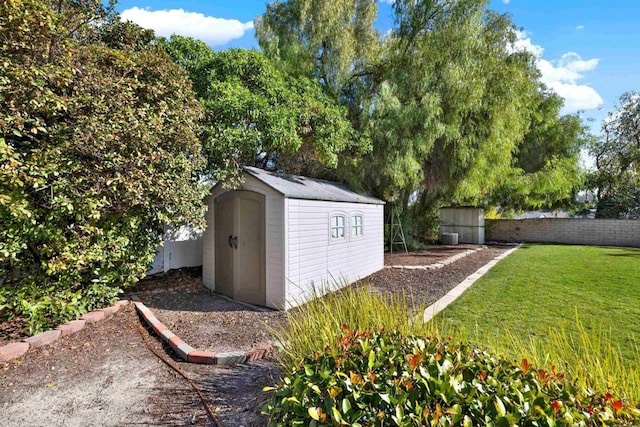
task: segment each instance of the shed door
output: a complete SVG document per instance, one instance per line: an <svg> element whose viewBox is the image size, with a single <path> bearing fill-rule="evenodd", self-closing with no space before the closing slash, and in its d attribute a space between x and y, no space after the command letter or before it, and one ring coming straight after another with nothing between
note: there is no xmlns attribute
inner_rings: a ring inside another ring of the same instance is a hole
<svg viewBox="0 0 640 427"><path fill-rule="evenodd" d="M233 297L234 262L233 243L232 238L234 234L234 200L233 193L228 192L215 199L214 211L215 225L215 287L217 291L226 295Z"/></svg>
<svg viewBox="0 0 640 427"><path fill-rule="evenodd" d="M262 305L266 304L265 279L265 199L263 195L248 191L236 191L226 193L217 198L215 202L215 274L216 290L241 301Z"/></svg>
<svg viewBox="0 0 640 427"><path fill-rule="evenodd" d="M234 298L243 301L261 305L265 305L265 290L264 281L265 261L264 250L265 246L264 229L264 195L247 191L236 191L237 221L236 225L237 247L235 254Z"/></svg>

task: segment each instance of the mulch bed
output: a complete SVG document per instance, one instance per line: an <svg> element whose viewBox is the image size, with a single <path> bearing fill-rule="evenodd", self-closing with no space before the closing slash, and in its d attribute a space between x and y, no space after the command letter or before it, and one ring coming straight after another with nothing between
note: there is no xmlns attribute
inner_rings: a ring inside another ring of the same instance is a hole
<svg viewBox="0 0 640 427"><path fill-rule="evenodd" d="M27 328L27 323L25 319L17 317L5 322L0 322L0 346L2 346L16 341L20 341L23 339L28 337L28 334L25 332Z"/></svg>
<svg viewBox="0 0 640 427"><path fill-rule="evenodd" d="M138 365L155 367L140 377L137 384L156 384L150 389L146 389L144 399L133 409L145 411L139 415L157 425L209 425L200 403L184 381L163 365L147 350L139 332L132 326L140 321L130 306L114 318L88 326L76 335L61 338L50 346L29 350L26 356L0 366L0 410L5 411L46 390L53 383L63 388L94 380L106 366L133 364L127 360L135 360ZM270 330L286 322L286 313L236 303L213 293L203 287L199 269L185 269L142 281L127 294L136 294L169 329L195 348L215 351L246 350L273 340ZM180 361L153 335L149 340L176 363L202 390L224 425L258 426L267 423L259 411L268 396L261 392L263 386L276 383L279 374L273 359L232 367L187 364ZM412 297L415 306L425 306L436 301L472 273L508 248L491 246L439 269L431 270L412 270L384 269L364 280L375 292L393 294L404 292ZM392 264L422 265L440 261L472 247L459 246L454 248L439 248L416 254L393 254L389 259ZM61 410L61 420L72 418L79 404L73 392L67 392L69 401ZM15 336L16 325L0 325L5 336ZM42 406L28 409L33 413L59 403L43 401ZM113 407L103 401L105 412ZM99 402L107 397L97 397ZM49 369L55 365L55 372Z"/></svg>
<svg viewBox="0 0 640 427"><path fill-rule="evenodd" d="M167 276L142 281L136 289L132 290L166 327L196 349L221 352L249 350L254 347L266 345L273 341L272 332L286 323L286 313L234 302L213 293L203 286L198 269L184 269L170 272ZM384 269L363 280L360 284L371 287L373 291L385 294L406 294L410 299L410 304L415 308L425 307L436 301L472 273L506 249L500 247L485 247L480 251L459 260L443 268L425 271L415 270ZM448 247L437 247L431 252L397 254L397 258L411 265L424 265L438 262L469 249L479 249L478 245L459 245Z"/></svg>
<svg viewBox="0 0 640 427"><path fill-rule="evenodd" d="M270 330L284 324L287 313L266 308L239 303L211 292L203 286L199 271L195 269L184 269L170 272L165 276L142 281L140 285L129 293L137 295L140 299L166 327L194 348L219 352L248 350L255 347L268 345L272 339Z"/></svg>
<svg viewBox="0 0 640 427"><path fill-rule="evenodd" d="M434 303L470 275L497 256L509 249L509 247L497 246L491 246L467 256L441 268L432 270L415 270L386 268L370 276L368 280L374 290L381 293L398 294L404 294L408 296L412 305L425 307ZM418 262L409 258L405 257L408 262ZM405 264L409 266L418 264ZM456 255L453 253L448 256Z"/></svg>
<svg viewBox="0 0 640 427"><path fill-rule="evenodd" d="M478 245L462 244L454 246L436 245L427 246L423 251L406 253L401 251L392 253L385 253L384 258L384 263L386 266L397 265L411 266L432 264L443 261L448 258L464 251L478 249L482 247Z"/></svg>

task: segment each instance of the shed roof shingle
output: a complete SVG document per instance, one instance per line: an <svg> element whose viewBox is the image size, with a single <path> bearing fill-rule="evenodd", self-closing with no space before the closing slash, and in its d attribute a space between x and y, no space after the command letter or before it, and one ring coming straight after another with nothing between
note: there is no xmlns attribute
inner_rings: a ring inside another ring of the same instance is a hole
<svg viewBox="0 0 640 427"><path fill-rule="evenodd" d="M283 175L253 167L244 167L248 173L288 198L344 202L371 204L385 204L385 202L374 197L359 194L351 190L345 185L340 183L307 177L292 175Z"/></svg>

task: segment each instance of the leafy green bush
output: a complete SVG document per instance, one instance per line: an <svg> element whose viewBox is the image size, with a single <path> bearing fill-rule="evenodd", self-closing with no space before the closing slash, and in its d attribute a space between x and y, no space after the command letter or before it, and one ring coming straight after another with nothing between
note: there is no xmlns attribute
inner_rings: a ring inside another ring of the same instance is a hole
<svg viewBox="0 0 640 427"><path fill-rule="evenodd" d="M0 321L13 316L25 316L33 333L59 321L68 319L111 300L118 291L147 273L164 226L202 225L204 186L199 184L198 172L205 165L196 131L202 111L187 76L153 41L153 33L131 24L120 23L112 5L106 7L100 0L46 2L27 0L0 4L0 189Z"/></svg>
<svg viewBox="0 0 640 427"><path fill-rule="evenodd" d="M440 225L439 208L436 206L427 207L423 206L418 203L415 203L409 207L406 220L407 225L406 226L412 236L412 239L429 244L433 244L438 242L440 238Z"/></svg>
<svg viewBox="0 0 640 427"><path fill-rule="evenodd" d="M640 421L640 411L606 393L600 393L575 387L553 368L550 372L535 369L523 360L520 366L469 345L432 337L405 336L397 332L356 332L344 327L338 348L327 348L304 359L277 388L271 402L262 411L270 416L270 425L326 425L379 426L388 425L409 426L418 425L453 426L492 425L496 426L523 425L539 426L600 425L627 424Z"/></svg>
<svg viewBox="0 0 640 427"><path fill-rule="evenodd" d="M33 284L26 284L14 289L0 288L0 318L10 319L16 316L21 316L26 320L28 327L27 331L31 336L51 327L72 320L89 311L111 305L116 300L121 289L108 285L95 283L76 290L65 289L61 290L53 286L42 288Z"/></svg>
<svg viewBox="0 0 640 427"><path fill-rule="evenodd" d="M540 334L534 335L520 329L516 330L505 325L494 329L494 333L489 333L485 330L481 330L477 323L473 326L465 326L438 318L424 326L428 333L443 336L452 336L458 341L469 341L487 348L491 353L503 355L508 358L525 358L538 367L562 366L566 378L574 384L585 388L607 390L628 400L640 404L640 343L636 343L632 337L628 337L629 357L624 356L612 335L619 332L597 325L595 319L591 319L590 325L584 325L576 312L576 322L559 322L545 331L543 327L539 327ZM631 348L635 346L635 356Z"/></svg>

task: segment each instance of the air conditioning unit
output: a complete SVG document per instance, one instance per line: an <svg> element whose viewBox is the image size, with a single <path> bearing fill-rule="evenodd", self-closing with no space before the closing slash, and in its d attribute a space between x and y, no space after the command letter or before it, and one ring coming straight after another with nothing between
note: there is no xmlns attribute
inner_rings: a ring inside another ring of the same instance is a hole
<svg viewBox="0 0 640 427"><path fill-rule="evenodd" d="M458 233L442 233L441 236L441 244L444 245L457 245L458 243Z"/></svg>

